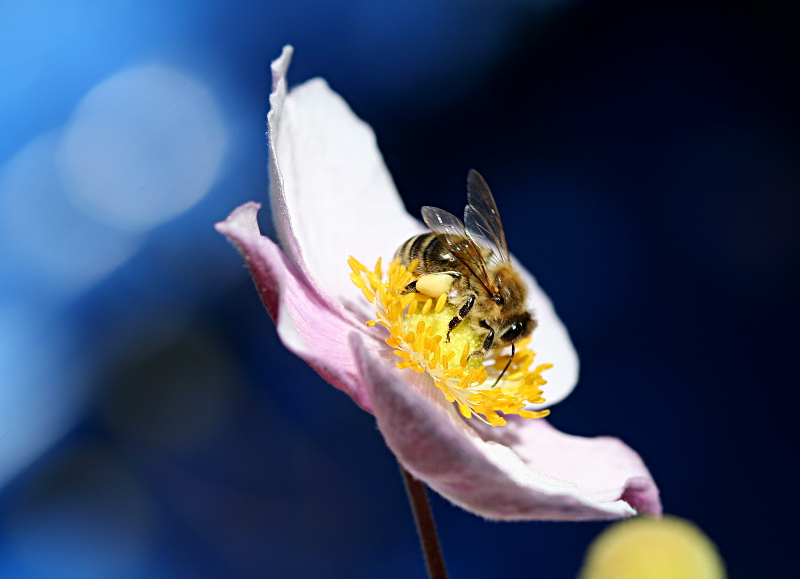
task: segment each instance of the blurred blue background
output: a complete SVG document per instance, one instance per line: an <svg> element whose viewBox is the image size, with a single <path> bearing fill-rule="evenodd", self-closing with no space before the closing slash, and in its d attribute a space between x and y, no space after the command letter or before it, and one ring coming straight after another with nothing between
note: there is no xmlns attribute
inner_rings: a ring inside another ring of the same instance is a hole
<svg viewBox="0 0 800 579"><path fill-rule="evenodd" d="M422 578L423 564L397 465L368 416L282 347L237 253L211 226L242 201L267 199L265 126L271 62L287 42L296 46L289 84L322 75L377 132L378 141L410 212L427 203L460 212L468 168L480 169L496 194L512 249L549 293L570 331L582 360L582 382L551 415L555 426L577 435L618 435L640 452L660 486L666 511L695 520L718 545L733 577L790 576L797 566L790 534L797 516L796 479L800 232L800 11L795 1L727 3L452 0L167 1L3 0L0 17L0 576L23 579L267 578ZM575 577L586 546L605 524L490 524L432 497L452 577Z"/></svg>

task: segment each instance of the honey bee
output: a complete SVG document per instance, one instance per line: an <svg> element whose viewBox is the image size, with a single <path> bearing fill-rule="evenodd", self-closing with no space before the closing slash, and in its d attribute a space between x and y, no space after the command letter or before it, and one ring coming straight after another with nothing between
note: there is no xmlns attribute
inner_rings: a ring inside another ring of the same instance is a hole
<svg viewBox="0 0 800 579"><path fill-rule="evenodd" d="M511 263L503 228L493 196L483 177L476 170L470 170L467 181L468 203L465 209L464 222L445 210L429 206L422 207L422 218L432 232L417 235L409 239L397 251L394 257L406 266L418 258L419 264L414 272L419 277L407 285L404 293L419 292L435 298L447 291L447 301L457 309L457 315L450 320L445 342L450 342L450 333L466 319L483 339L481 348L473 352L470 356L484 356L490 349L511 346L514 356L514 344L529 336L538 324L526 306L527 291L523 280Z"/></svg>

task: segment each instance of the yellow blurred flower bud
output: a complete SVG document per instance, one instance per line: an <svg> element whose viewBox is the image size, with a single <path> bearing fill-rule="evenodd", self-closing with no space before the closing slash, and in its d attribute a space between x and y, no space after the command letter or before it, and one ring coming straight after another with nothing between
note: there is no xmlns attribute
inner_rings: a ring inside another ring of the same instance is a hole
<svg viewBox="0 0 800 579"><path fill-rule="evenodd" d="M714 544L697 526L686 520L670 516L660 519L637 517L612 525L596 538L589 547L579 579L725 579L726 575L724 564Z"/></svg>

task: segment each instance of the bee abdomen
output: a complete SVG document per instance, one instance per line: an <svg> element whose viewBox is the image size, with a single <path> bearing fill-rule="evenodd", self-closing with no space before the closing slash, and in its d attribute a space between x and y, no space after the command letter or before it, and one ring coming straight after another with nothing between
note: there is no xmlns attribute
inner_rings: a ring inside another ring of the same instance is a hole
<svg viewBox="0 0 800 579"><path fill-rule="evenodd" d="M422 254L425 248L435 236L431 233L425 233L414 236L408 240L396 251L395 258L399 258L403 265L407 265L416 258L422 261Z"/></svg>
<svg viewBox="0 0 800 579"><path fill-rule="evenodd" d="M400 259L402 265L407 265L415 259L419 260L422 271L446 271L452 269L452 264L455 258L440 241L436 234L429 232L414 236L408 240L396 251L395 258Z"/></svg>

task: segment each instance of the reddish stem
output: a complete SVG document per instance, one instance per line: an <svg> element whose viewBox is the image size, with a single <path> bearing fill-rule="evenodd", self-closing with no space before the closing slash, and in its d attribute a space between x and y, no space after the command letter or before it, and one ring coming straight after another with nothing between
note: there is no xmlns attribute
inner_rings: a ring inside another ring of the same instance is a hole
<svg viewBox="0 0 800 579"><path fill-rule="evenodd" d="M401 466L402 473L412 508L430 579L448 579L440 543L438 539L433 516L424 483L415 478Z"/></svg>

